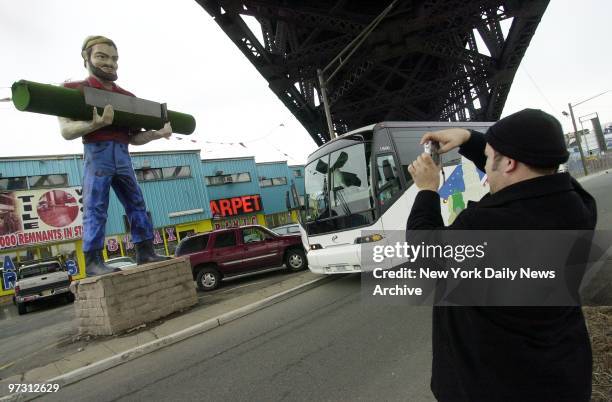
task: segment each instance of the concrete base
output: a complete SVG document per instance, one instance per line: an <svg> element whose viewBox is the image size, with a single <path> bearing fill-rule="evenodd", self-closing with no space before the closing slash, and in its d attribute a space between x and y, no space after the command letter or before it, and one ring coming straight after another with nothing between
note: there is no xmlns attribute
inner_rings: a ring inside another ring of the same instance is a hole
<svg viewBox="0 0 612 402"><path fill-rule="evenodd" d="M189 261L185 258L175 258L170 260L147 264L124 271L84 279L73 283L71 289L75 295L75 313L79 335L112 335L158 319L197 304L197 298Z"/></svg>

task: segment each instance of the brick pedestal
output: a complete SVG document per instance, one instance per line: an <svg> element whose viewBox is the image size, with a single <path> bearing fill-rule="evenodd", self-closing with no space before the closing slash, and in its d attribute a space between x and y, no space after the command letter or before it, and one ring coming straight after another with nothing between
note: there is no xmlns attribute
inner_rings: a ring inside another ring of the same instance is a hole
<svg viewBox="0 0 612 402"><path fill-rule="evenodd" d="M175 258L170 260L147 264L120 272L84 279L74 283L72 287L75 297L75 313L80 335L113 335L145 323L151 322L175 312L197 304L197 298L189 261L184 258Z"/></svg>

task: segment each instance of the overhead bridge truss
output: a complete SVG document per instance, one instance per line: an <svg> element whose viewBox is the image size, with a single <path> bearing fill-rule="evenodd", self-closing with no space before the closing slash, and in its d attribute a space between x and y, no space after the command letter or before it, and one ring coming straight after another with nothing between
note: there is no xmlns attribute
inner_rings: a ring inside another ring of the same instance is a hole
<svg viewBox="0 0 612 402"><path fill-rule="evenodd" d="M517 69L550 0L400 0L328 83L327 88L334 130L339 134L371 123L394 120L415 121L493 121L499 119ZM301 123L319 146L329 140L317 71L327 65L390 4L391 0L372 1L368 0L196 0L209 14L268 82L270 88Z"/></svg>

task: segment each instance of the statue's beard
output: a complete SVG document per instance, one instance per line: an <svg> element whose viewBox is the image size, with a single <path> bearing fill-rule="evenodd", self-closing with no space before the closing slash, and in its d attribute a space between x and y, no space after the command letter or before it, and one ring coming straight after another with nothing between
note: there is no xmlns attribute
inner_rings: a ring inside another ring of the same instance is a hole
<svg viewBox="0 0 612 402"><path fill-rule="evenodd" d="M109 81L113 82L117 80L118 77L116 73L112 73L106 72L103 70L93 65L91 66L92 72L96 77L103 79L101 80Z"/></svg>

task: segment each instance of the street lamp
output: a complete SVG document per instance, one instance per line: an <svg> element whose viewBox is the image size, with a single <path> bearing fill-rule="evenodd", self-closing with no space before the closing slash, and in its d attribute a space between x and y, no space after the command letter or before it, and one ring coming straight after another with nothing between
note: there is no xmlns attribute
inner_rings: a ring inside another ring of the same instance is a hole
<svg viewBox="0 0 612 402"><path fill-rule="evenodd" d="M577 144L578 145L584 172L585 176L588 175L588 172L585 160L584 152L583 151L581 141L580 134L577 129L577 126L575 120L573 111L573 107L575 107L588 101L598 97L612 91L612 90L607 90L603 92L580 102L574 104L568 103L568 105L573 126ZM563 112L564 115L567 116L567 112Z"/></svg>

